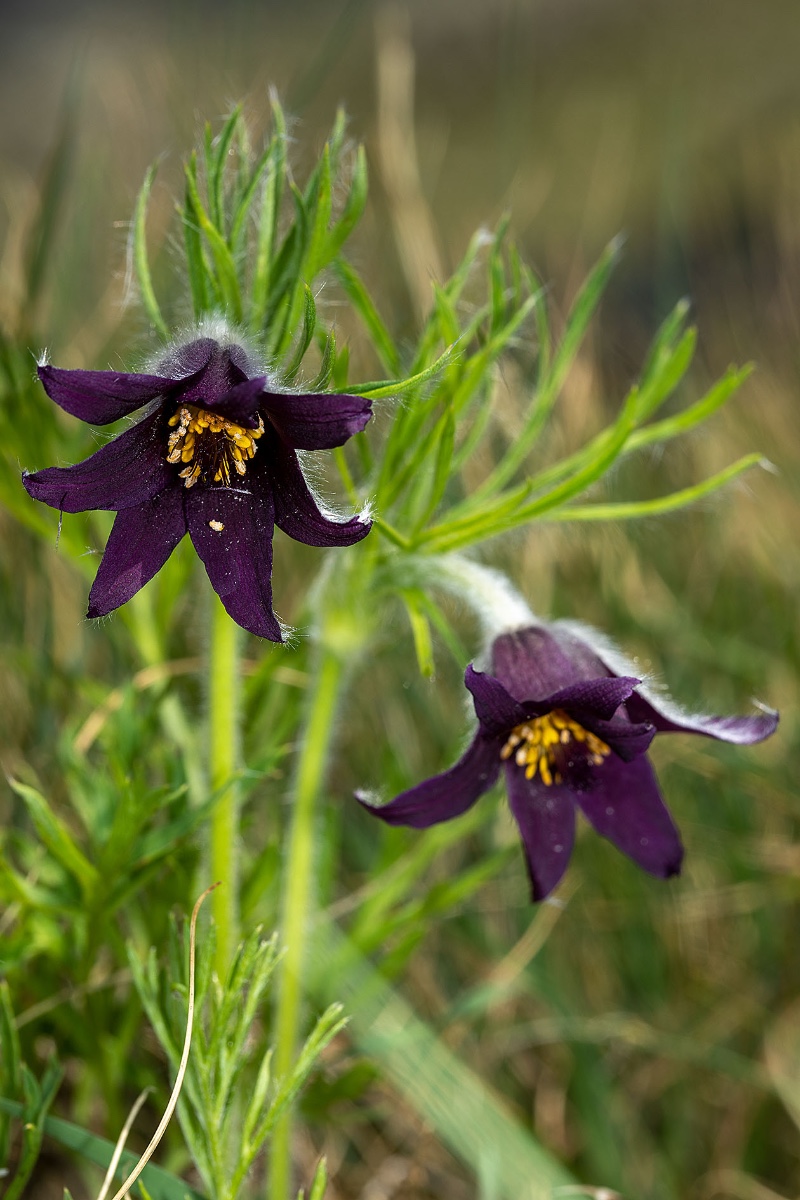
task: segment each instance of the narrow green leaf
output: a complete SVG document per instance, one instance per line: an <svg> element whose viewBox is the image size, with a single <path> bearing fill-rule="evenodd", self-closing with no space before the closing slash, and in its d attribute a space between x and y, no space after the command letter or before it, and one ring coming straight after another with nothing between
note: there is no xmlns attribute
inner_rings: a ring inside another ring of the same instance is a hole
<svg viewBox="0 0 800 1200"><path fill-rule="evenodd" d="M241 105L237 105L227 119L213 147L208 178L208 195L211 220L219 231L224 232L224 183L229 151L241 119Z"/></svg>
<svg viewBox="0 0 800 1200"><path fill-rule="evenodd" d="M271 1068L272 1060L272 1051L270 1048L263 1056L252 1092L249 1098L245 1112L242 1128L242 1146L248 1150L257 1151L257 1147L253 1143L253 1134L263 1114L272 1080Z"/></svg>
<svg viewBox="0 0 800 1200"><path fill-rule="evenodd" d="M591 521L620 520L659 515L682 508L708 496L747 470L756 465L764 465L763 455L752 453L743 457L704 481L662 497L651 500L564 507L548 514L547 520L569 521L574 520Z"/></svg>
<svg viewBox="0 0 800 1200"><path fill-rule="evenodd" d="M564 334L546 378L541 382L524 427L494 471L476 493L476 499L496 492L516 474L547 421L560 392L567 374L583 341L588 327L619 257L623 240L616 238L608 245L581 288L570 312Z"/></svg>
<svg viewBox="0 0 800 1200"><path fill-rule="evenodd" d="M453 412L449 407L443 414L441 419L426 444L430 446L430 454L436 454L431 469L423 469L424 458L420 455L417 460L420 483L411 496L411 501L408 507L411 514L411 524L415 534L425 526L430 517L438 507L451 476L456 428Z"/></svg>
<svg viewBox="0 0 800 1200"><path fill-rule="evenodd" d="M273 164L276 151L275 143L270 142L259 158L253 170L250 178L239 198L233 217L229 241L234 255L242 250L243 236L247 226L247 221L251 214L256 196L265 174Z"/></svg>
<svg viewBox="0 0 800 1200"><path fill-rule="evenodd" d="M11 787L24 803L41 840L54 856L76 879L85 895L94 894L100 883L100 874L78 848L63 822L53 811L44 797L35 789L18 781L11 780Z"/></svg>
<svg viewBox="0 0 800 1200"><path fill-rule="evenodd" d="M251 324L255 331L264 327L270 294L273 260L277 243L277 229L286 177L286 150L287 136L285 115L274 93L271 97L273 128L271 139L270 167L265 186L261 212L259 220L255 267L252 288L252 301Z"/></svg>
<svg viewBox="0 0 800 1200"><path fill-rule="evenodd" d="M328 233L320 255L320 266L326 266L337 256L360 220L365 209L368 193L368 179L366 154L363 146L359 146L357 150L347 199L340 216Z"/></svg>
<svg viewBox="0 0 800 1200"><path fill-rule="evenodd" d="M336 342L334 330L330 329L325 338L319 372L310 385L310 391L321 391L327 388L332 375L336 358Z"/></svg>
<svg viewBox="0 0 800 1200"><path fill-rule="evenodd" d="M198 220L194 211L194 205L187 182L184 206L181 210L187 268L195 319L199 320L209 312L212 306L209 292L214 287L204 255Z"/></svg>
<svg viewBox="0 0 800 1200"><path fill-rule="evenodd" d="M146 219L149 200L157 169L156 163L148 169L137 199L131 235L131 253L142 302L148 317L158 334L165 340L170 336L156 298L152 282L146 240Z"/></svg>
<svg viewBox="0 0 800 1200"><path fill-rule="evenodd" d="M328 238L328 229L331 217L332 205L330 158L330 147L326 144L305 197L309 224L309 240L300 277L305 281L312 281L324 263L324 248Z"/></svg>
<svg viewBox="0 0 800 1200"><path fill-rule="evenodd" d="M0 1090L14 1097L19 1096L21 1091L21 1051L7 982L3 978L0 982ZM10 1144L10 1120L8 1114L4 1112L0 1114L0 1164L8 1163Z"/></svg>
<svg viewBox="0 0 800 1200"><path fill-rule="evenodd" d="M192 154L185 168L185 175L188 195L191 197L192 213L208 243L215 266L217 283L219 293L233 320L241 321L242 313L241 297L238 278L234 261L225 239L206 213L198 190L196 154Z"/></svg>
<svg viewBox="0 0 800 1200"><path fill-rule="evenodd" d="M715 383L703 397L676 415L651 424L635 431L631 436L626 447L626 453L639 449L647 445L662 443L686 432L704 421L725 404L732 394L739 389L755 368L751 364L739 369L731 367L721 379Z"/></svg>
<svg viewBox="0 0 800 1200"><path fill-rule="evenodd" d="M44 1134L104 1169L108 1167L115 1150L114 1144L60 1118L48 1116L44 1121ZM201 1194L176 1177L161 1168L150 1163L144 1169L141 1178L154 1200L207 1200ZM138 1155L124 1150L115 1176L122 1182L138 1162ZM22 1105L0 1097L0 1109L15 1116L22 1116Z"/></svg>
<svg viewBox="0 0 800 1200"><path fill-rule="evenodd" d="M417 589L403 589L400 594L406 610L412 631L416 655L420 673L427 678L432 678L435 673L435 664L432 640L430 627L426 613L419 601Z"/></svg>
<svg viewBox="0 0 800 1200"><path fill-rule="evenodd" d="M295 351L283 374L286 381L292 383L299 370L306 352L313 338L316 324L316 306L312 290L308 285L304 283L304 311L303 322Z"/></svg>
<svg viewBox="0 0 800 1200"><path fill-rule="evenodd" d="M426 383L433 378L452 362L457 352L456 348L450 347L438 359L424 370L405 378L399 378L391 380L381 380L355 385L349 385L348 389L351 394L355 394L374 399L378 398L401 395Z"/></svg>
<svg viewBox="0 0 800 1200"><path fill-rule="evenodd" d="M333 263L333 269L336 276L368 332L372 346L384 367L390 375L396 376L400 374L400 355L367 290L354 268L341 256Z"/></svg>
<svg viewBox="0 0 800 1200"><path fill-rule="evenodd" d="M309 1195L309 1200L323 1200L327 1184L327 1166L326 1161L323 1157L320 1161L317 1167Z"/></svg>

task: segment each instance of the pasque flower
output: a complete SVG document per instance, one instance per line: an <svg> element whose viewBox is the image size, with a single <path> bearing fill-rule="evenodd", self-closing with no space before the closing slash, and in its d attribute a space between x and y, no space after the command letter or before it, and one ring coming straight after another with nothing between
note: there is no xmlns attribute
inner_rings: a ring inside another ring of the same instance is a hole
<svg viewBox="0 0 800 1200"><path fill-rule="evenodd" d="M663 878L679 873L683 855L679 834L665 804L646 752L656 733L689 732L743 745L760 741L774 733L779 716L770 710L743 717L690 716L643 685L613 645L581 626L558 622L526 627L498 636L491 645L492 675L467 667L465 679L478 717L478 729L462 758L452 768L406 791L387 804L378 807L359 795L362 804L387 823L422 828L462 815L505 772L509 804L522 838L534 900L545 898L562 879L573 847L578 808L594 828L647 872Z"/></svg>
<svg viewBox="0 0 800 1200"><path fill-rule="evenodd" d="M267 376L258 372L242 345L201 336L170 351L152 375L39 367L39 377L48 395L67 412L93 425L109 424L148 404L146 415L79 465L23 473L23 483L31 496L65 512L111 509L118 512L89 598L88 617L103 616L126 602L158 572L187 531L230 617L250 632L279 642L282 631L272 609L272 541L274 524L294 539L315 546L348 546L367 535L371 523L360 516L337 522L321 511L305 480L295 451L334 448L365 428L372 412L369 400L353 395L273 391Z"/></svg>

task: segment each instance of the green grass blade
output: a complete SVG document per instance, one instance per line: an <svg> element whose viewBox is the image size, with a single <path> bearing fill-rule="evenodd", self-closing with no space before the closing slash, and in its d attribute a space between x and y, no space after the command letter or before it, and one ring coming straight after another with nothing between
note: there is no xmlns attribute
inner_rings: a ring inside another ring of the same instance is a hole
<svg viewBox="0 0 800 1200"><path fill-rule="evenodd" d="M387 1079L443 1141L477 1176L491 1162L501 1200L551 1200L556 1188L569 1188L576 1181L507 1110L498 1096L415 1015L408 1004L352 945L333 922L323 921L312 946L312 986L326 1000L334 990L342 999L350 1015L350 1033L360 1050L379 1064Z"/></svg>
<svg viewBox="0 0 800 1200"><path fill-rule="evenodd" d="M64 1146L104 1169L108 1167L115 1150L114 1144L60 1118L46 1116L43 1127L45 1134ZM204 1196L179 1179L161 1168L150 1163L144 1168L141 1177L153 1200L207 1200ZM121 1182L138 1162L138 1155L124 1150L115 1175ZM18 1117L22 1115L22 1105L0 1098L0 1110Z"/></svg>
<svg viewBox="0 0 800 1200"><path fill-rule="evenodd" d="M150 322L161 337L165 340L170 336L156 298L151 276L146 241L146 219L149 200L157 169L154 163L146 173L144 182L137 198L130 243L132 260L138 282L141 299Z"/></svg>

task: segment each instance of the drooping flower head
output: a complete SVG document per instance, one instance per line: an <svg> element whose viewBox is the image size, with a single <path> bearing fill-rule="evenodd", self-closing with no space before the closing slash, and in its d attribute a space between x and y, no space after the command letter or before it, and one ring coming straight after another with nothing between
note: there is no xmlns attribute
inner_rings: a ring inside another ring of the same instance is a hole
<svg viewBox="0 0 800 1200"><path fill-rule="evenodd" d="M282 631L272 609L272 541L274 524L294 539L315 546L349 546L367 535L371 522L358 516L340 523L323 513L309 490L295 451L335 448L363 429L371 417L371 402L355 395L276 392L239 343L201 336L170 351L152 375L39 367L39 377L48 395L67 412L93 425L109 424L149 404L145 416L82 463L22 474L29 495L67 513L101 508L118 512L90 595L88 617L101 617L126 602L158 572L187 531L230 617L250 632L280 642Z"/></svg>
<svg viewBox="0 0 800 1200"><path fill-rule="evenodd" d="M380 807L358 797L367 809L389 824L423 828L462 815L504 772L509 803L522 838L534 901L545 898L563 878L575 840L576 809L580 809L593 827L648 873L664 878L679 873L684 853L679 834L667 809L646 752L656 733L691 732L742 745L761 741L775 732L779 715L769 709L746 717L690 716L643 686L616 649L583 628L561 622L526 627L498 636L491 645L492 675L467 668L465 678L478 718L478 728L465 754L451 769L412 788Z"/></svg>

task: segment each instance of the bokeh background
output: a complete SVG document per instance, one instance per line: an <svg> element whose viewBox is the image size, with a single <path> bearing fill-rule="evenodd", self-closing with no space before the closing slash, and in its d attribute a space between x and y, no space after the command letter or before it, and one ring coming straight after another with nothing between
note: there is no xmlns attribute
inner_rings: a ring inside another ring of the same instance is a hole
<svg viewBox="0 0 800 1200"><path fill-rule="evenodd" d="M513 235L548 286L557 320L602 247L621 230L628 241L599 317L568 381L555 437L570 445L612 413L641 363L652 333L679 297L690 296L701 337L686 393L694 396L732 362L756 361L758 369L725 412L663 458L627 462L605 487L617 497L653 495L700 478L755 448L772 464L698 508L662 520L608 528L539 527L492 548L493 560L512 572L541 613L584 618L617 638L689 706L731 712L759 696L784 712L777 738L752 752L665 738L653 753L688 848L685 876L667 887L642 879L598 838L581 839L567 907L542 936L524 939L532 920L521 864L489 882L464 916L422 930L400 984L412 1001L579 1177L635 1197L786 1197L800 1194L800 1133L780 1098L792 1092L800 901L798 666L800 396L800 10L794 0L448 0L190 3L168 0L153 5L5 3L0 23L0 322L66 366L104 366L141 352L144 320L125 300L127 225L144 171L161 157L150 231L167 278L172 200L184 155L207 119L217 123L241 99L257 132L267 124L269 88L275 87L291 115L298 177L322 145L338 105L347 107L353 137L368 145L372 199L352 252L392 328L410 339L433 279L453 269L474 230L510 212ZM25 761L47 778L69 691L43 685L41 639L66 679L90 669L110 686L125 673L122 659L96 649L97 632L83 621L85 582L66 562L31 568L27 535L2 514L2 755L6 771ZM335 1174L331 1197L469 1197L468 1174L380 1077L338 1100L334 1128L310 1125L308 1161L325 1145ZM438 682L453 703L445 713L418 680L393 693L391 646L383 665L352 700L333 792L373 777L387 731L411 778L440 766L463 733L455 674ZM26 241L43 178L63 181L41 289L26 300ZM323 298L353 347L354 373L372 378L375 367L333 284ZM469 1020L458 1014L458 996L504 969L511 982ZM364 883L366 826L343 846L342 895ZM305 577L284 545L284 610ZM449 871L470 860L468 848L450 851Z"/></svg>

